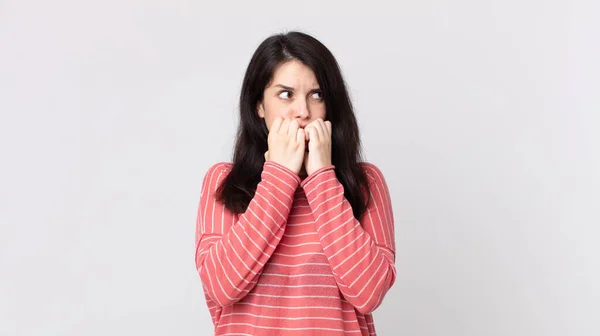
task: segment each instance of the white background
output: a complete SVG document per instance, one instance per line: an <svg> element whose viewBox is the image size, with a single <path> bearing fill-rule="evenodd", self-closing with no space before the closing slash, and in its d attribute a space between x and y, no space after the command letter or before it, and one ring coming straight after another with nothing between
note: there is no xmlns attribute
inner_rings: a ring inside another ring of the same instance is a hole
<svg viewBox="0 0 600 336"><path fill-rule="evenodd" d="M397 281L374 315L379 335L591 336L600 334L600 8L598 1L472 0L439 0L352 4L346 1L221 3L192 1L48 1L0 0L0 335L211 335L212 325L194 263L194 224L202 179L210 164L231 159L239 91L245 69L257 45L272 33L298 29L317 37L338 58L355 104L367 160L381 167L390 188L396 221Z"/></svg>

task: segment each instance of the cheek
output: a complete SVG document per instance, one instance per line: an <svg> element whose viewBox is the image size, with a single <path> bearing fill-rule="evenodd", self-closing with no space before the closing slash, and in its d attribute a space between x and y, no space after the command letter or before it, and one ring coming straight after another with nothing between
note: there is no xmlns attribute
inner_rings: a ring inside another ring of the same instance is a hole
<svg viewBox="0 0 600 336"><path fill-rule="evenodd" d="M311 107L311 112L312 116L311 117L315 119L322 118L324 121L325 119L326 113L326 109L324 104L322 103L316 103L312 106Z"/></svg>

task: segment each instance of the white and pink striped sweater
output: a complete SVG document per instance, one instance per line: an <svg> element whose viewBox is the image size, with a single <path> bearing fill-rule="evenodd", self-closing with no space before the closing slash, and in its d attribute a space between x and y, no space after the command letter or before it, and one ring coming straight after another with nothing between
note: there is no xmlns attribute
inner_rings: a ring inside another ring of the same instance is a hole
<svg viewBox="0 0 600 336"><path fill-rule="evenodd" d="M379 306L396 279L394 221L389 191L381 171L372 163L361 163L368 176L372 200L360 222L354 218L351 206L344 196L343 186L336 177L333 165L322 168L303 179L289 168L272 161L266 161L254 197L243 214L235 215L214 199L214 192L232 167L231 163L221 162L210 167L203 180L196 226L196 267L200 277L216 335L376 335L371 312Z"/></svg>

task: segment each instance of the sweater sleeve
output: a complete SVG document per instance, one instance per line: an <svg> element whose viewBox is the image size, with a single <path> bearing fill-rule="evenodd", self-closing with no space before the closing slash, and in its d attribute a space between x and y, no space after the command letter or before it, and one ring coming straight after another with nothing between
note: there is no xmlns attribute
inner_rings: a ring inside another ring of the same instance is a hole
<svg viewBox="0 0 600 336"><path fill-rule="evenodd" d="M217 304L222 307L232 304L240 300L256 285L265 264L271 256L283 235L295 192L301 180L299 176L286 167L272 161L266 161L254 196L244 213L239 215L231 212L221 203L216 201L215 192L231 168L231 163L221 162L209 168L203 180L196 222L196 251L195 256L196 268L200 276L205 294Z"/></svg>
<svg viewBox="0 0 600 336"><path fill-rule="evenodd" d="M335 280L342 295L361 313L368 314L375 310L383 300L384 296L394 283L396 278L394 221L391 200L388 188L381 171L372 163L362 163L370 181L369 190L371 198L366 210L360 221L355 218L350 204L344 196L344 188L336 176L333 165L322 168L314 172L301 183L312 211L318 235L324 252L331 266Z"/></svg>

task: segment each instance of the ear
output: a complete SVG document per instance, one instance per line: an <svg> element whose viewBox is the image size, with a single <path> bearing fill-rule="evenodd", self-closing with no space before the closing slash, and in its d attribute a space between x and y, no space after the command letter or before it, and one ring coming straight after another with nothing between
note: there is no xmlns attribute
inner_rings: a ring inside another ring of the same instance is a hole
<svg viewBox="0 0 600 336"><path fill-rule="evenodd" d="M264 106L261 100L257 104L257 112L259 116L259 117L264 119Z"/></svg>

